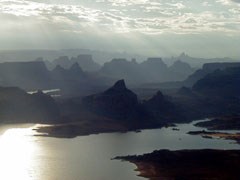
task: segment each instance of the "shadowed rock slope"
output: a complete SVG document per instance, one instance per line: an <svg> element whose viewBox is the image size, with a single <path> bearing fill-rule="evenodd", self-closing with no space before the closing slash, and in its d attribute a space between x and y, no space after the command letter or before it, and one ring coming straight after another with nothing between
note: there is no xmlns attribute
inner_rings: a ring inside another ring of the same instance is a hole
<svg viewBox="0 0 240 180"><path fill-rule="evenodd" d="M58 106L54 100L49 96L45 94L44 94L40 91L36 93L31 95L26 93L26 92L18 88L12 87L0 87L0 121L3 122L20 122L22 123L29 122L46 123L55 122L58 120L60 113L58 107Z"/></svg>

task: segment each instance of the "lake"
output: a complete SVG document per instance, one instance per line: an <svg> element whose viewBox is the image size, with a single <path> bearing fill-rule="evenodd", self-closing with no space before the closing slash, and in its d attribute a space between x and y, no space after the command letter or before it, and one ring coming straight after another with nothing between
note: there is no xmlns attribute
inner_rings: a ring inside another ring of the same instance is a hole
<svg viewBox="0 0 240 180"><path fill-rule="evenodd" d="M152 152L153 150L166 149L174 150L185 149L202 149L206 148L223 149L239 149L239 145L230 140L206 139L199 136L193 136L186 134L189 131L200 130L204 129L193 126L194 123L178 125L179 131L172 130L172 127L152 130L145 130L139 133L134 132L122 133L109 133L79 137L71 139L65 139L45 137L33 136L37 133L33 129L39 125L29 124L0 125L0 179L9 180L23 179L24 180L109 180L132 180L145 179L138 176L134 170L136 166L130 163L110 159L116 156L140 154Z"/></svg>

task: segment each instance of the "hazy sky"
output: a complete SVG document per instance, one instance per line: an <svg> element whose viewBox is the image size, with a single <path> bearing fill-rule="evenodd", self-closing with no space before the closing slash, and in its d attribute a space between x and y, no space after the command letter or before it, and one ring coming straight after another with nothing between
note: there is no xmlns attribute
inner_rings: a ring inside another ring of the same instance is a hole
<svg viewBox="0 0 240 180"><path fill-rule="evenodd" d="M184 51L194 56L202 56L206 57L221 56L240 57L240 0L183 0L179 1L175 0L37 0L33 1L29 0L0 0L0 49L40 49L77 48L86 48L113 51L124 51L144 54L161 55L177 54Z"/></svg>

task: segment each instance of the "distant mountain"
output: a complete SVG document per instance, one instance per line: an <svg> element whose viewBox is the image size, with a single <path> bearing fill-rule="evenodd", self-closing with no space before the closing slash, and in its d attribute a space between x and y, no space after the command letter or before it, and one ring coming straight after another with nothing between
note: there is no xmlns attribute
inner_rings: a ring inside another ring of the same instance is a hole
<svg viewBox="0 0 240 180"><path fill-rule="evenodd" d="M173 71L173 75L177 76L174 79L175 81L183 79L185 79L191 74L195 71L189 64L180 60L178 60L174 62L169 68L172 73ZM180 76L181 78L181 79L179 78Z"/></svg>
<svg viewBox="0 0 240 180"><path fill-rule="evenodd" d="M113 59L113 60L104 64L100 71L101 74L107 77L111 77L117 79L124 79L129 83L139 83L144 77L143 73L142 73L138 63L137 63L134 61L128 61L125 59Z"/></svg>
<svg viewBox="0 0 240 180"><path fill-rule="evenodd" d="M191 75L184 81L183 82L184 85L190 87L199 80L208 74L213 72L218 69L221 70L232 67L240 67L240 62L225 62L223 63L207 63L203 65L202 69L200 69L196 71Z"/></svg>
<svg viewBox="0 0 240 180"><path fill-rule="evenodd" d="M72 97L77 96L84 96L101 91L103 89L106 87L106 84L110 84L113 80L105 78L96 73L89 74L89 73L83 71L81 67L80 67L78 63L74 63L69 69L66 69L58 65L51 71L50 72L54 87L61 89L61 94L64 96Z"/></svg>
<svg viewBox="0 0 240 180"><path fill-rule="evenodd" d="M216 117L226 115L240 114L240 100L239 102L240 94L240 66L225 68L227 66L212 64L214 65L209 64L202 69L212 69L217 67L222 68L222 70L218 69L204 76L195 82L192 87L183 87L178 90L175 94L172 94L172 102L179 107L180 110L186 119L197 119L209 117ZM234 64L227 64L232 66Z"/></svg>
<svg viewBox="0 0 240 180"><path fill-rule="evenodd" d="M1 50L0 53L0 62L17 61L32 61L37 58L40 57L51 62L52 60L56 59L61 56L76 57L80 54L87 54L92 55L92 57L96 63L101 64L102 64L111 60L111 59L118 58L124 58L128 59L135 58L141 61L147 58L145 56L134 54L123 52L111 52L94 50L86 49L62 49L60 50Z"/></svg>
<svg viewBox="0 0 240 180"><path fill-rule="evenodd" d="M171 79L169 70L167 66L162 60L161 58L148 58L147 60L139 64L140 66L141 72L145 77L145 82L159 82L168 81L169 77Z"/></svg>
<svg viewBox="0 0 240 180"><path fill-rule="evenodd" d="M60 65L62 67L67 69L71 67L73 64L78 63L84 71L90 71L90 72L99 70L100 69L100 65L98 63L94 62L91 55L85 54L81 54L76 57L71 57L73 58L69 59L68 56L62 56L54 60L53 61L49 67L51 69L53 67L57 67L55 66ZM49 60L48 63L50 63Z"/></svg>
<svg viewBox="0 0 240 180"><path fill-rule="evenodd" d="M50 88L51 88L51 79L50 74L46 67L44 63L40 61L35 61L33 62L12 62L0 63L0 85L5 86L17 86L26 89L31 89L33 86L35 89Z"/></svg>
<svg viewBox="0 0 240 180"><path fill-rule="evenodd" d="M80 54L87 54L92 55L92 57L96 63L101 64L108 62L112 59L117 58L131 59L134 58L138 60L138 62L140 62L144 61L147 57L147 56L129 53L123 52L111 52L94 50L86 49L63 49L59 50L1 50L0 53L0 62L21 61L32 61L37 58L41 56L44 60L48 60L50 62L57 58L61 56L76 57ZM169 65L173 64L175 61L180 60L187 63L191 65L192 67L197 68L201 67L204 63L215 62L232 62L237 61L237 60L225 57L226 58L195 58L190 56L185 53L183 53L177 57L163 58L164 62L168 64ZM78 62L80 66L82 66L83 70L86 71L82 64Z"/></svg>
<svg viewBox="0 0 240 180"><path fill-rule="evenodd" d="M40 92L40 91L36 93L31 95L26 93L26 92L18 88L12 87L0 87L0 121L3 122L36 122L40 123L40 122L44 123L57 122L60 115L59 111L58 106L54 100L49 96Z"/></svg>
<svg viewBox="0 0 240 180"><path fill-rule="evenodd" d="M60 66L67 69L70 68L71 64L72 66L72 62L70 62L70 60L68 56L61 56L56 59L52 61L52 67L59 65Z"/></svg>
<svg viewBox="0 0 240 180"><path fill-rule="evenodd" d="M199 80L203 78L210 73L214 72L216 70L221 70L232 67L240 67L240 62L226 62L218 63L220 62L216 62L212 63L207 63L202 66L202 68L197 70L191 74L184 80L173 81L158 83L156 82L143 84L141 87L147 88L164 89L176 89L180 88L184 86L190 88ZM176 73L172 73L176 76L178 74ZM187 71L188 68L184 70ZM178 62L177 64L179 64ZM179 69L181 69L180 67Z"/></svg>
<svg viewBox="0 0 240 180"><path fill-rule="evenodd" d="M78 63L74 63L69 69L65 69L59 65L56 66L51 72L51 76L53 80L62 81L74 81L72 80L78 81L83 80L87 76L83 71L81 67L80 67Z"/></svg>
<svg viewBox="0 0 240 180"><path fill-rule="evenodd" d="M125 78L128 83L133 84L152 83L157 82L174 81L183 80L189 75L193 72L193 69L186 63L179 61L175 63L170 68L163 62L161 58L148 58L147 60L142 62L143 63L138 63L133 59L132 61L128 61L125 59L114 59L111 61L104 64L100 71L100 73L108 77L117 78L115 79Z"/></svg>
<svg viewBox="0 0 240 180"><path fill-rule="evenodd" d="M197 68L201 67L202 65L206 63L221 62L239 62L238 60L226 57L222 58L202 58L192 57L183 52L179 56L175 57L168 58L164 58L164 62L168 63L169 64L174 63L176 61L180 60L187 63L191 65L192 67Z"/></svg>
<svg viewBox="0 0 240 180"><path fill-rule="evenodd" d="M139 101L137 95L130 90L126 88L124 80L120 80L115 83L112 87L102 93L97 94L88 96L83 98L82 102L85 107L92 112L97 114L119 120L122 122L137 124L139 127L144 126L151 126L156 125L156 127L160 125L167 124L171 122L182 121L183 117L178 109L178 107L173 104L170 100L159 91L153 97L148 100L144 100L143 102Z"/></svg>
<svg viewBox="0 0 240 180"><path fill-rule="evenodd" d="M213 71L215 72L210 73L201 79L196 82L193 86L193 90L201 93L213 96L231 97L235 97L234 96L238 98L240 97L240 65L239 67L225 68L227 69L219 70L220 69Z"/></svg>
<svg viewBox="0 0 240 180"><path fill-rule="evenodd" d="M93 93L97 91L103 87L107 83L112 81L102 77L97 74L93 74L85 73L79 65L75 63L68 69L63 68L59 65L51 71L47 69L43 61L33 61L31 62L14 62L0 63L0 86L8 87L11 86L16 86L28 91L34 91L39 89L43 90L56 89L61 89L61 95L74 96L85 95Z"/></svg>
<svg viewBox="0 0 240 180"><path fill-rule="evenodd" d="M101 66L93 60L92 55L85 54L81 54L76 57L72 57L70 61L76 63L77 63L82 67L84 71L92 72L93 71L97 71L99 70Z"/></svg>

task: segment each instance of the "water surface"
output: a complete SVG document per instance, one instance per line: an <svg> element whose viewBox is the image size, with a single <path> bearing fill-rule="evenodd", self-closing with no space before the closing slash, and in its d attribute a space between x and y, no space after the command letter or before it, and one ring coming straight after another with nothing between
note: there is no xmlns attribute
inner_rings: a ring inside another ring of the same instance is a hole
<svg viewBox="0 0 240 180"><path fill-rule="evenodd" d="M201 149L205 148L224 149L239 149L239 145L230 140L205 139L199 136L193 136L186 134L186 132L196 130L202 130L202 128L194 127L193 124L182 124L178 125L179 131L175 131L171 128L166 128L151 130L145 130L140 133L131 132L127 133L113 133L84 136L71 139L64 139L44 137L32 136L36 133L32 130L36 126L31 124L5 125L0 126L0 179L15 180L15 179L34 180L96 180L135 180L144 178L136 176L137 172L134 171L135 165L129 163L110 159L116 156L148 153L154 150L163 149L179 150L180 149Z"/></svg>

